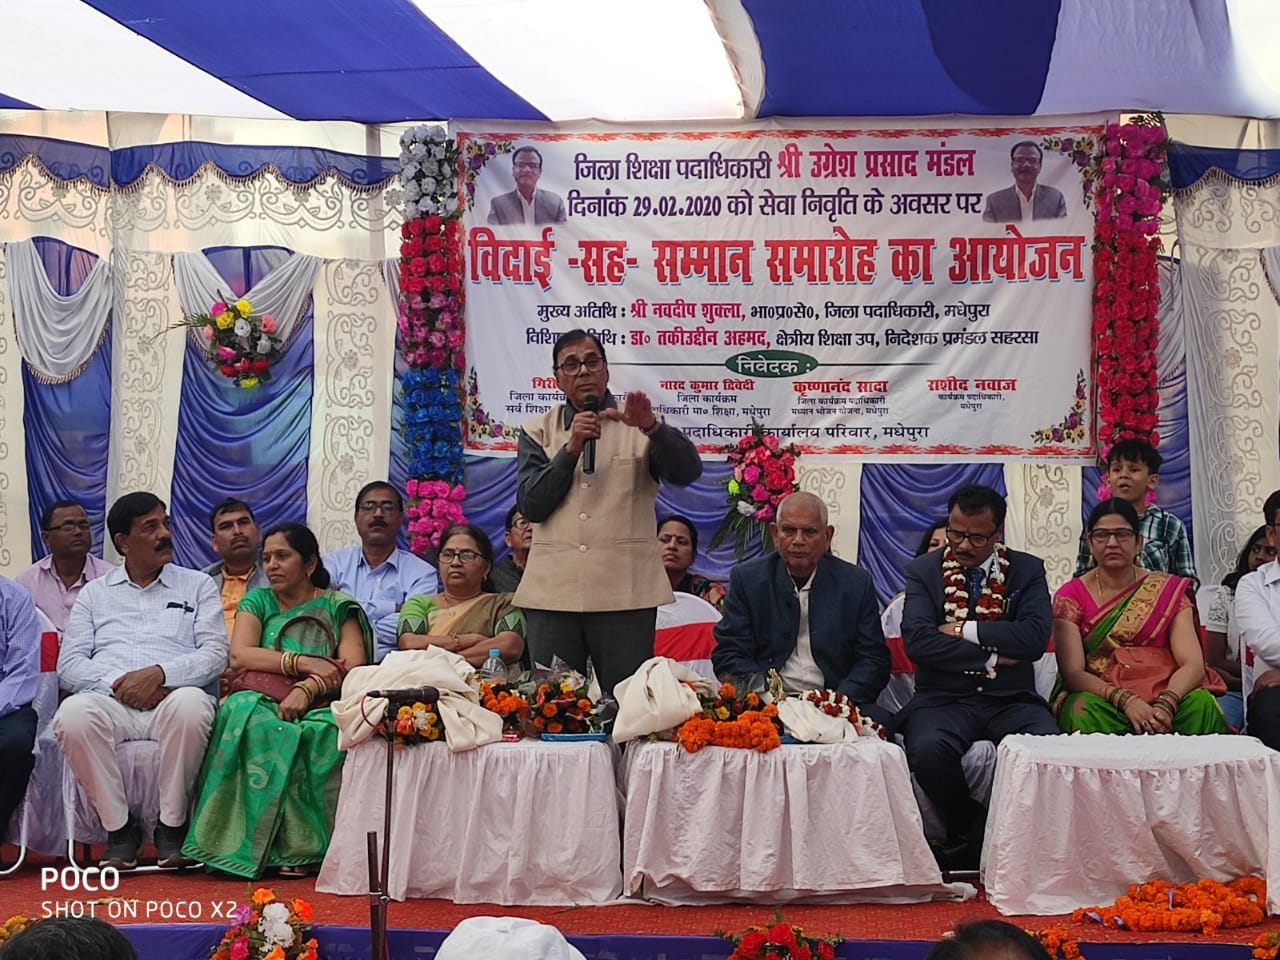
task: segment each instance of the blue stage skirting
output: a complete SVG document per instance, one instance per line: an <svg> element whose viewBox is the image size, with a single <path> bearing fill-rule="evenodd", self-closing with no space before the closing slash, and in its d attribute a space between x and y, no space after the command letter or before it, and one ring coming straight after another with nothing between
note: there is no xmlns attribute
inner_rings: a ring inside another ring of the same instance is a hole
<svg viewBox="0 0 1280 960"><path fill-rule="evenodd" d="M570 936L569 940L590 960L723 960L729 953L728 945L714 937L631 935ZM223 925L172 924L168 925L127 925L120 928L135 944L141 960L205 960L226 929ZM1252 953L1248 946L1213 943L1085 943L1085 960L1247 960ZM368 928L317 926L313 933L319 943L320 960L369 960L371 954ZM918 941L847 940L836 950L840 960L922 960L931 943ZM431 960L448 931L391 929L387 935L392 960Z"/></svg>

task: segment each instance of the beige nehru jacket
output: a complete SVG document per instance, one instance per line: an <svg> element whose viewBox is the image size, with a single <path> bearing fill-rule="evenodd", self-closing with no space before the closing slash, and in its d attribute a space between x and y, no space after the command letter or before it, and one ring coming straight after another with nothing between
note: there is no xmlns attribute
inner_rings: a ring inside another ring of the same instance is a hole
<svg viewBox="0 0 1280 960"><path fill-rule="evenodd" d="M531 551L513 603L527 609L579 612L619 611L653 607L673 602L673 594L657 548L654 507L658 484L649 473L649 441L638 429L613 420L604 420L597 445L595 474L582 475L580 463L568 492L547 520L534 524ZM526 435L541 445L552 458L571 436L565 426L563 405L555 405L550 411L523 424Z"/></svg>

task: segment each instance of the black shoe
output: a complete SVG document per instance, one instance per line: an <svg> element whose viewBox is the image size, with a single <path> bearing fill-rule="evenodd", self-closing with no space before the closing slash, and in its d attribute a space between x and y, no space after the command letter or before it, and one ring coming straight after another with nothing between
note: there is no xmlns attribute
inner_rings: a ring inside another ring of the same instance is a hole
<svg viewBox="0 0 1280 960"><path fill-rule="evenodd" d="M962 872L976 870L978 865L977 860L973 858L970 846L966 841L948 841L930 846L940 870L946 879L947 875L954 872Z"/></svg>
<svg viewBox="0 0 1280 960"><path fill-rule="evenodd" d="M164 868L181 868L195 865L196 861L183 855L181 851L187 835L187 824L175 827L166 825L158 821L155 828L154 841L157 857L157 866Z"/></svg>
<svg viewBox="0 0 1280 960"><path fill-rule="evenodd" d="M131 813L124 826L116 830L109 831L107 848L99 862L99 868L113 867L118 870L128 870L136 868L138 852L141 845L141 831L139 823Z"/></svg>

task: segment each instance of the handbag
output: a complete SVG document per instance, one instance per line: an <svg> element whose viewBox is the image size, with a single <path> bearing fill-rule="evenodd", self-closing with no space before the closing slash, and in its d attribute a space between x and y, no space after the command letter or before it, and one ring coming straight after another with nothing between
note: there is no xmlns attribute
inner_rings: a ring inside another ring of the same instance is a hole
<svg viewBox="0 0 1280 960"><path fill-rule="evenodd" d="M1169 679L1179 667L1171 650L1166 647L1122 647L1113 650L1108 666L1101 675L1102 681L1129 691L1148 703L1167 688ZM1220 675L1206 664L1204 677L1200 686L1216 696L1226 692L1226 686Z"/></svg>
<svg viewBox="0 0 1280 960"><path fill-rule="evenodd" d="M245 691L256 692L279 702L285 699L294 689L294 685L300 678L290 678L279 672L256 670L242 670L232 675L228 687L229 693ZM276 634L274 646L266 649L280 650L280 637L288 632L314 635L321 630L328 641L330 649L336 650L336 641L327 622L311 614L299 614L289 619ZM312 701L311 708L327 706L339 696L340 689L323 693ZM335 658L312 654L301 655L323 659L337 667L341 676L345 678L346 666Z"/></svg>

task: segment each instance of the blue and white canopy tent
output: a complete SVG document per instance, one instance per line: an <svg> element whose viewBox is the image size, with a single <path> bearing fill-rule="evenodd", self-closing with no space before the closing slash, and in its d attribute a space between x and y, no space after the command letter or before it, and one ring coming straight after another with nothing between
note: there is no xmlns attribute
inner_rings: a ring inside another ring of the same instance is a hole
<svg viewBox="0 0 1280 960"><path fill-rule="evenodd" d="M1217 580L1279 480L1276 274L1280 244L1274 117L1280 116L1280 11L1266 0L1006 2L1002 0L656 0L639 6L581 0L366 0L358 5L306 0L178 4L147 0L12 0L0 6L0 549L0 569L12 574L42 552L35 519L42 505L66 495L88 504L100 540L104 506L121 491L146 487L170 500L181 562L197 564L209 557L203 512L227 492L249 499L265 522L305 515L329 548L350 540L350 503L365 478L405 473L395 430L395 282L399 218L394 192L398 138L404 123L474 117L551 123L742 124L775 117L1045 116L1092 111L1165 111L1172 137L1178 263L1166 265L1160 354L1164 472L1160 499L1191 525L1202 578ZM1046 556L1057 579L1069 575L1082 503L1092 502L1093 471L1018 463L958 466L822 462L804 460L804 482L837 505L837 549L868 564L887 593L915 537L961 478L981 477L1010 492L1009 539ZM298 310L287 352L272 382L244 397L214 381L194 345L165 330L216 285L308 305ZM495 533L514 492L509 461L472 462L467 513ZM672 492L663 503L712 526L723 507L715 463L695 489ZM259 282L301 256L306 267L265 295ZM721 573L731 558L717 554L699 565Z"/></svg>

